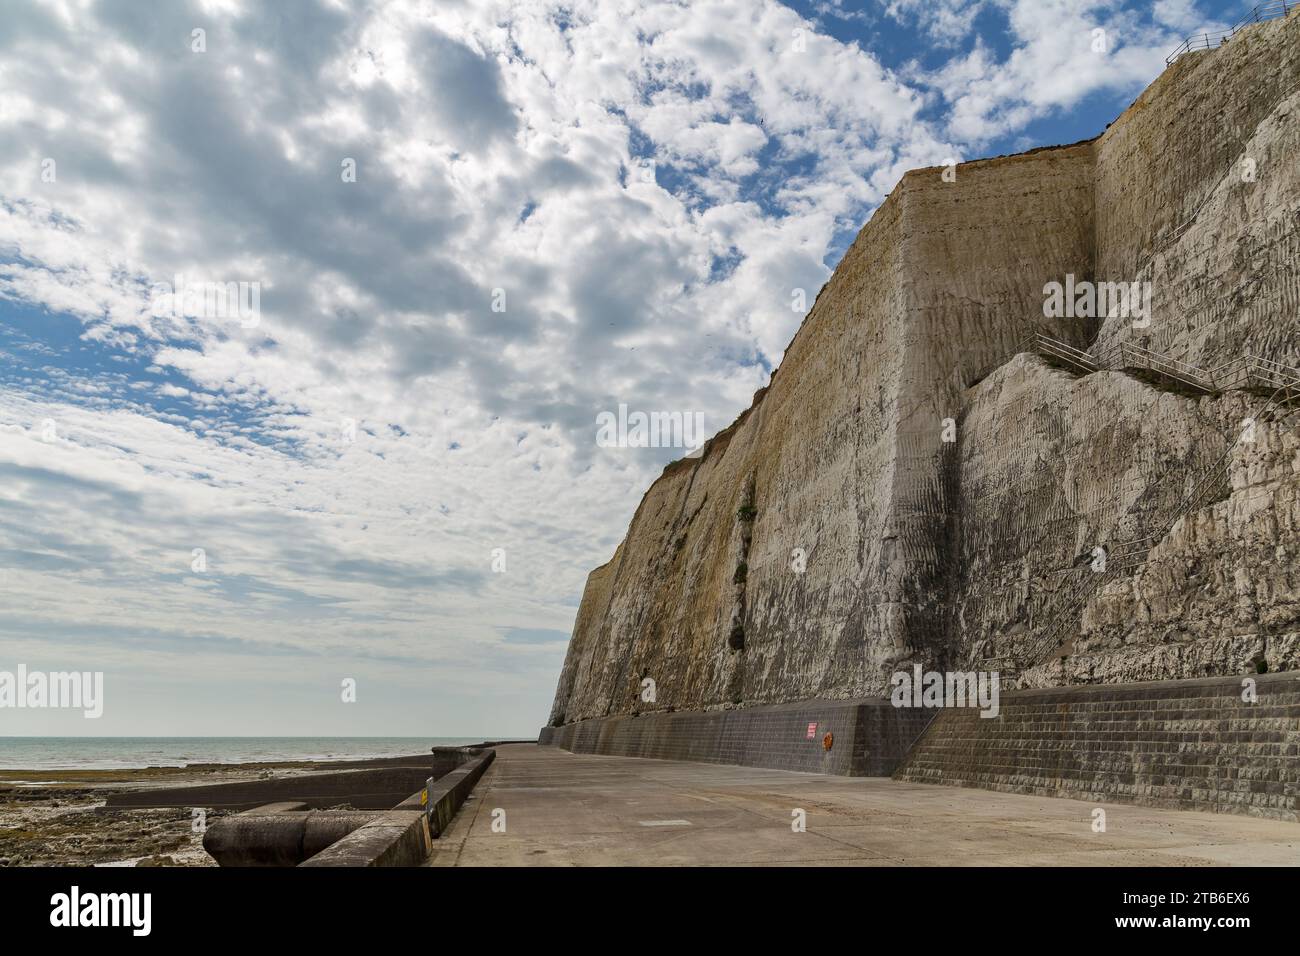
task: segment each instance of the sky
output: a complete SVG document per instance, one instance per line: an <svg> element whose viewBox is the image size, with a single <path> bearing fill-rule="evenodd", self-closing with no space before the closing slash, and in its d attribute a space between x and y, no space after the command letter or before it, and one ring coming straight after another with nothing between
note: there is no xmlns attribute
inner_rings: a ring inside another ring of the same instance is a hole
<svg viewBox="0 0 1300 956"><path fill-rule="evenodd" d="M0 709L0 734L531 736L545 723L587 572L610 559L646 487L685 447L617 447L598 440L598 416L626 409L700 416L710 434L730 424L780 364L783 350L849 243L906 170L1095 137L1158 75L1183 36L1236 22L1247 4L1190 0L659 0L423 0L416 2L181 0L6 0L0 23L0 670L103 672L104 714L95 720L74 709ZM239 300L200 309L170 291L238 282Z"/></svg>

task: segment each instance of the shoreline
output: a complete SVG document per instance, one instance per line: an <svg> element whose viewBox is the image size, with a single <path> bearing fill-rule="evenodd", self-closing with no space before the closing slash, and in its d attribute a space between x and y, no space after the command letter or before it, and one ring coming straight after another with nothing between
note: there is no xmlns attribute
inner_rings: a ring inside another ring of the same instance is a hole
<svg viewBox="0 0 1300 956"><path fill-rule="evenodd" d="M308 762L332 762L377 759L427 752L432 746L469 746L483 738L476 736L343 737L193 736L159 737L0 735L0 773L24 773L32 771L195 769L201 767L229 767L256 764L273 765Z"/></svg>
<svg viewBox="0 0 1300 956"><path fill-rule="evenodd" d="M431 756L428 750L403 756L324 760L315 759L202 763L179 767L151 767L112 769L0 769L0 866L216 866L202 847L202 836L189 809L107 809L104 805L108 794L152 788L254 781L376 767ZM223 811L207 810L205 823L227 814Z"/></svg>

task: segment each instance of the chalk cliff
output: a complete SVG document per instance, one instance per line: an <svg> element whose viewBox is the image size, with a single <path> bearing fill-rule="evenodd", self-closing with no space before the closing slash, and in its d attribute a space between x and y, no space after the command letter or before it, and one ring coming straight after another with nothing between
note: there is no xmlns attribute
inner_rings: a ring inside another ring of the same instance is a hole
<svg viewBox="0 0 1300 956"><path fill-rule="evenodd" d="M1300 667L1300 429L1284 406L1259 417L1278 379L1251 374L1247 365L1280 375L1300 360L1300 16L1254 26L1220 48L1179 58L1103 135L1090 142L963 164L949 183L938 168L909 172L861 231L796 334L771 382L733 425L709 441L702 456L672 463L648 490L612 560L590 574L557 690L551 725L607 715L879 695L900 667L1000 667L1026 684L1157 679ZM1046 319L1043 286L1067 277L1098 282L1151 283L1150 324L1128 317ZM1103 575L1087 557L1106 547L1111 563ZM641 699L644 677L655 680L655 701ZM1056 343L1045 350L1029 340L1037 332Z"/></svg>

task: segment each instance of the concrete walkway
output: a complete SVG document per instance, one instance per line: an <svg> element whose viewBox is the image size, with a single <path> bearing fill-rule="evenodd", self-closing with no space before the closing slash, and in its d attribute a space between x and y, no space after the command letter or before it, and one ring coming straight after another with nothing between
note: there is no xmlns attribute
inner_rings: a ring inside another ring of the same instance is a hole
<svg viewBox="0 0 1300 956"><path fill-rule="evenodd" d="M444 836L436 841L431 866L580 865L1035 865L1300 865L1300 824L1229 815L1165 810L895 782L886 778L852 778L694 763L571 754L554 748L522 744L499 746L496 760ZM1091 830L1094 805L1106 809L1106 833ZM792 832L792 810L806 810L807 832ZM505 832L493 832L494 809L504 814Z"/></svg>

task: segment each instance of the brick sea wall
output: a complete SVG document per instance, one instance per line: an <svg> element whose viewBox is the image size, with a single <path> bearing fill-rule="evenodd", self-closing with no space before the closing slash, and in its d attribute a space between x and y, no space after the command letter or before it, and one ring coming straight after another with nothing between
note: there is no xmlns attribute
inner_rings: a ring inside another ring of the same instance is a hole
<svg viewBox="0 0 1300 956"><path fill-rule="evenodd" d="M1003 693L999 718L986 720L969 710L942 710L894 774L898 780L1097 801L1118 801L1165 808L1238 813L1299 822L1297 798L1300 787L1300 672L1255 675L1258 701L1243 702L1243 676L1113 685L1085 685Z"/></svg>
<svg viewBox="0 0 1300 956"><path fill-rule="evenodd" d="M539 731L539 744L552 745L578 753L693 761L856 776L888 776L936 712L894 707L881 698L850 700L819 700L709 712L680 712L590 719ZM832 746L826 750L824 736L832 734ZM809 725L816 723L810 740Z"/></svg>

